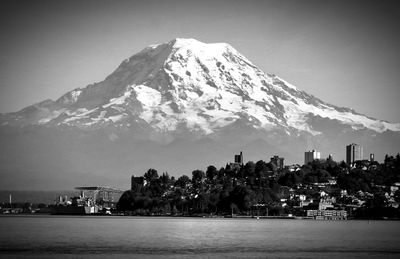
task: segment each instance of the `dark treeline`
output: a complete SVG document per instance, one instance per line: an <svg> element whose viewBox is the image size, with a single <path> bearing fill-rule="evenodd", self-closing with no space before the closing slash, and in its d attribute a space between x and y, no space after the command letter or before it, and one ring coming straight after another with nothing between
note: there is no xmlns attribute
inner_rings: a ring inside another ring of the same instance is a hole
<svg viewBox="0 0 400 259"><path fill-rule="evenodd" d="M133 184L132 189L123 193L117 205L118 210L134 215L229 215L233 214L252 215L256 214L261 215L277 216L290 214L304 216L306 209L317 209L321 191L336 199L337 206L344 208L348 205L353 205L355 197L362 200L362 206L358 206L352 216L359 217L400 217L399 209L392 207L389 201L388 193L391 186L400 181L400 154L396 156L386 156L384 163L380 164L376 162L359 161L355 168L351 168L343 161L339 163L332 160L317 160L297 168L278 169L275 165L260 160L256 163L250 161L242 166L234 166L228 165L219 169L211 165L204 171L194 170L190 176L183 175L176 179L165 173L160 174L154 169L149 169L143 176L143 183ZM313 203L299 210L298 201L295 197L300 194L313 199ZM332 179L336 179L336 185L322 185ZM399 202L399 190L395 195L395 200ZM342 195L345 189L346 194Z"/></svg>

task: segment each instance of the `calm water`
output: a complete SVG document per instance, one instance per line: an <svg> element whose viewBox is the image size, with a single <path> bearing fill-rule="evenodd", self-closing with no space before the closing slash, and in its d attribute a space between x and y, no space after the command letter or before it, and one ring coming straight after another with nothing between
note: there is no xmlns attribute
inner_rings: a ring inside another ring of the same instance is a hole
<svg viewBox="0 0 400 259"><path fill-rule="evenodd" d="M163 218L122 217L23 216L0 216L0 258L98 258L205 258L281 258L400 258L400 221L333 221L254 219Z"/></svg>

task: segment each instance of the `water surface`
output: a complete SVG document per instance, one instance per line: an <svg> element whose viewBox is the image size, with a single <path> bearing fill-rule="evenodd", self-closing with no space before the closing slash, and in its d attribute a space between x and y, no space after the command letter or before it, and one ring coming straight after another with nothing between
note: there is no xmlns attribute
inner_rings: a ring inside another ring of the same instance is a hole
<svg viewBox="0 0 400 259"><path fill-rule="evenodd" d="M92 257L111 258L129 257L140 258L236 258L383 258L400 258L400 221L328 221L260 219L184 218L142 217L74 216L41 216L0 216L0 257L17 258L88 258Z"/></svg>

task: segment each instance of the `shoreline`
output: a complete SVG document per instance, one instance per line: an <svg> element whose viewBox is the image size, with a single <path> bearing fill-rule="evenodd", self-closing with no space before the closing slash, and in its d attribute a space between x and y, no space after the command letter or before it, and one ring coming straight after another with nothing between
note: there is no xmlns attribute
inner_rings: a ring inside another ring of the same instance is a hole
<svg viewBox="0 0 400 259"><path fill-rule="evenodd" d="M242 216L207 216L194 215L190 216L185 216L179 215L175 216L167 215L135 215L113 214L87 214L77 215L59 214L57 215L49 213L22 213L18 214L0 214L0 217L56 217L78 217L76 218L85 217L116 217L149 218L191 218L214 219L237 219L244 220L248 219L259 220L277 220L281 219L288 220L296 220L319 221L400 221L400 218L349 218L345 220L337 220L319 219L315 219L311 217L291 216Z"/></svg>

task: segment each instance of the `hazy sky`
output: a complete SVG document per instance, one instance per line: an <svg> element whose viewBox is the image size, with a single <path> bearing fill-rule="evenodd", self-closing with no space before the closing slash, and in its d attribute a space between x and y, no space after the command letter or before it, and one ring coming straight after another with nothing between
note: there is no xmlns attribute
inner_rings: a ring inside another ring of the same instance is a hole
<svg viewBox="0 0 400 259"><path fill-rule="evenodd" d="M361 113L384 120L400 122L399 81L400 71L400 5L393 1L206 1L148 1L0 1L0 112L11 112L48 98L55 99L72 89L101 81L125 59L151 44L166 42L177 37L194 38L207 43L227 42L267 73L273 73L325 101L340 106L350 107Z"/></svg>

